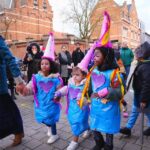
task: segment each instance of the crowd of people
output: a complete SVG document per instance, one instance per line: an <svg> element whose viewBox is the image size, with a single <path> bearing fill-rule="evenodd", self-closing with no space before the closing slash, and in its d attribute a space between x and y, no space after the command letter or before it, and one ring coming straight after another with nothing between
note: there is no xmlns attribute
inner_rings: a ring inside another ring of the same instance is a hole
<svg viewBox="0 0 150 150"><path fill-rule="evenodd" d="M120 133L131 136L131 130L134 125L139 114L138 109L150 108L150 95L150 78L149 80L150 73L149 69L150 65L150 45L147 41L135 49L135 58L137 61L137 65L130 78L127 87L126 85L134 55L131 49L130 50L125 42L120 48L115 45L113 46L109 40L109 36L106 36L109 32L110 27L106 26L111 23L109 15L106 11L104 14L104 20L101 33L99 38L90 48L85 55L82 51L79 44L76 45L76 49L71 55L66 45L62 45L61 51L57 56L54 50L54 36L52 32L50 35L44 52L41 51L39 46L37 43L33 43L28 46L26 55L24 59L24 63L27 64L27 77L28 75L27 85L22 79L21 74L13 56L6 44L4 39L0 36L0 71L2 72L0 75L0 139L12 134L16 135L11 146L15 146L21 143L24 136L23 124L19 109L8 92L6 68L8 67L16 83L16 88L18 92L24 96L30 95L34 95L34 107L35 117L38 123L44 124L48 130L48 138L47 143L50 144L56 142L59 137L57 133L57 123L61 117L60 100L63 96L66 96L67 106L66 113L71 129L73 136L73 138L66 150L75 150L79 145L78 141L81 134L83 133L83 137L86 138L92 133L94 138L95 144L93 150L113 150L114 145L113 140L114 134ZM126 127L121 128L121 104L124 108L124 117L128 117L127 110L127 103L124 99L124 95L128 90L132 82L134 93L134 97L131 114L127 123ZM144 135L150 136L150 114L146 114L148 118L148 129L144 131ZM105 141L102 133L106 134L106 139Z"/></svg>

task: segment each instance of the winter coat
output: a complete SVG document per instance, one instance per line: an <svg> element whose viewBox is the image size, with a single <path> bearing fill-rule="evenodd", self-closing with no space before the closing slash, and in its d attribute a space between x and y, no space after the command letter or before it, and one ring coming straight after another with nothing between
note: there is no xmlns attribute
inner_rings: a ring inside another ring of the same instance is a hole
<svg viewBox="0 0 150 150"><path fill-rule="evenodd" d="M78 48L74 51L73 50L72 56L72 60L74 64L75 67L78 63L80 63L83 58L84 58L84 53L80 50L82 49Z"/></svg>
<svg viewBox="0 0 150 150"><path fill-rule="evenodd" d="M39 64L41 60L42 55L43 57L43 52L42 51L38 51L40 52L36 52L38 53L34 55L35 54L30 53L26 53L23 63L26 64L27 64L28 70L27 71L28 77L28 81L30 81L32 76L32 74L34 74L38 73L39 69L39 65L41 64ZM28 55L31 55L32 59L33 60L29 61L26 59L30 56Z"/></svg>
<svg viewBox="0 0 150 150"><path fill-rule="evenodd" d="M135 106L139 107L140 106L140 102L144 102L148 105L150 102L150 59L149 61L141 62L138 64L133 74L133 87L135 95L138 95L139 96L138 101L135 101Z"/></svg>
<svg viewBox="0 0 150 150"><path fill-rule="evenodd" d="M133 61L134 55L131 49L127 48L122 48L120 51L120 56L122 60L125 67L128 66L130 66L132 61Z"/></svg>
<svg viewBox="0 0 150 150"><path fill-rule="evenodd" d="M7 79L6 70L6 66L9 66L11 72L14 77L19 77L21 74L21 72L20 72L18 64L17 64L15 59L12 54L9 50L9 49L5 43L4 38L3 40L2 36L0 36L0 94L4 94L8 93Z"/></svg>

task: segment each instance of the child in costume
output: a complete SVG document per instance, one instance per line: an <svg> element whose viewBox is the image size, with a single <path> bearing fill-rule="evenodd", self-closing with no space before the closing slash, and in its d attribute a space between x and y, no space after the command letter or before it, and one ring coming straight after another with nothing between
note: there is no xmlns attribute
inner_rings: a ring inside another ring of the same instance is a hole
<svg viewBox="0 0 150 150"><path fill-rule="evenodd" d="M101 34L101 38L99 42L97 42L97 46L94 51L94 65L96 66L93 70L90 76L91 84L91 92L92 90L91 99L90 121L90 129L93 130L94 135L94 139L96 143L94 150L100 150L104 147L104 150L112 150L113 148L113 134L118 133L119 133L120 127L120 99L122 98L122 94L124 94L124 89L121 78L119 73L118 66L116 63L111 43L109 41L110 19L110 18L107 12L105 12L104 15L104 19ZM101 132L105 133L106 135L106 141L104 142L103 136L102 136Z"/></svg>
<svg viewBox="0 0 150 150"><path fill-rule="evenodd" d="M71 142L67 148L67 150L74 150L78 147L78 143L79 137L84 131L83 137L85 138L88 137L90 133L89 128L88 120L89 116L89 110L88 95L85 95L88 97L84 97L84 101L81 103L83 104L81 107L80 102L81 104L80 99L81 98L83 89L85 85L86 77L88 70L87 68L91 58L91 53L94 50L90 49L84 58L73 70L73 74L72 78L69 79L68 85L59 90L55 93L55 97L59 98L61 96L65 96L66 94L68 99L67 104L67 115L69 123L71 127L72 133L74 136L73 141L71 141Z"/></svg>
<svg viewBox="0 0 150 150"><path fill-rule="evenodd" d="M53 143L54 142L59 138L57 134L56 126L56 122L60 121L59 120L60 114L60 106L58 102L54 100L54 95L55 91L59 89L62 85L62 81L60 77L59 76L57 69L57 66L54 61L55 60L54 51L54 38L52 32L49 37L48 43L43 57L42 58L40 65L40 72L37 74L33 75L32 79L29 83L24 90L24 95L28 95L32 93L34 93L34 104L35 116L38 123L42 123L46 125L49 129L51 126L51 134L48 135L50 136L47 142L49 144Z"/></svg>

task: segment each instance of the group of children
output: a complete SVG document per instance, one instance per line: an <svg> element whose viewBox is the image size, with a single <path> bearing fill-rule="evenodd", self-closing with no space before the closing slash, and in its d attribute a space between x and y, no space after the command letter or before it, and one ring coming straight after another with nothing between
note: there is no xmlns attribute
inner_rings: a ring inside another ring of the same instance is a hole
<svg viewBox="0 0 150 150"><path fill-rule="evenodd" d="M90 133L90 131L93 131L95 143L96 143L94 150L100 150L103 148L106 150L113 150L113 135L119 132L120 128L120 102L124 93L124 87L122 82L122 78L119 72L117 63L116 63L111 43L109 41L110 19L108 14L105 11L103 24L101 34L99 40L95 42L82 61L73 69L72 76L69 80L68 85L63 87L63 83L57 69L57 64L55 63L54 50L54 39L53 34L50 34L47 46L46 48L40 64L40 72L32 77L32 79L23 90L23 95L34 94L34 107L36 120L40 123L45 124L48 128L48 133L49 137L47 143L51 144L59 138L56 129L56 125L59 120L60 116L60 100L62 96L66 96L67 102L67 117L74 137L73 139L67 148L67 150L75 150L78 146L78 140L80 135L84 132L84 137L87 137ZM91 57L94 52L94 65L88 72L88 65L90 61ZM103 135L100 133L102 132L106 134L106 139L104 142ZM51 127L51 131L49 130Z"/></svg>

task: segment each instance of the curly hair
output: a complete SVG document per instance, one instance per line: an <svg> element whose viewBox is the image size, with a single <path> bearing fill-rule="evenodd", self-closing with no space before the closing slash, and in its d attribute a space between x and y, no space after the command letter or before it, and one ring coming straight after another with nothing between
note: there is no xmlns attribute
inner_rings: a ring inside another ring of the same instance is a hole
<svg viewBox="0 0 150 150"><path fill-rule="evenodd" d="M118 66L116 62L114 54L114 50L112 48L100 47L96 47L95 50L99 50L102 54L104 58L104 63L102 65L98 66L98 69L101 71L109 70L118 68Z"/></svg>
<svg viewBox="0 0 150 150"><path fill-rule="evenodd" d="M56 74L54 73L59 73L59 64L47 58L42 58L39 64L39 70L41 70L41 61L45 59L49 61L50 65L50 70L49 74L53 73Z"/></svg>

